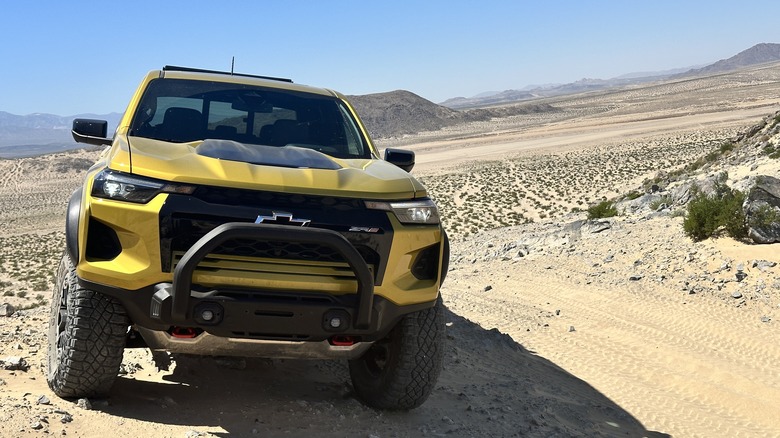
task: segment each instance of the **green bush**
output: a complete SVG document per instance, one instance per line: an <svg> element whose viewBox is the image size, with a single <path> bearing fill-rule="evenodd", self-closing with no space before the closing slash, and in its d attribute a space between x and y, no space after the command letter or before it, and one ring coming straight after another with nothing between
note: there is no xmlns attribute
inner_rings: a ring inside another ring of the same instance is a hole
<svg viewBox="0 0 780 438"><path fill-rule="evenodd" d="M628 200L634 200L642 196L642 193L638 191L632 191L627 194L626 194L624 198Z"/></svg>
<svg viewBox="0 0 780 438"><path fill-rule="evenodd" d="M594 219L612 217L617 216L618 212L613 202L605 200L595 205L588 208L588 219Z"/></svg>
<svg viewBox="0 0 780 438"><path fill-rule="evenodd" d="M745 216L742 206L745 196L742 192L731 189L723 185L717 185L715 195L706 196L698 192L689 203L686 216L683 222L684 233L695 241L701 241L710 237L716 237L723 233L737 239L747 237L747 228L745 222Z"/></svg>
<svg viewBox="0 0 780 438"><path fill-rule="evenodd" d="M721 144L719 150L721 154L732 151L735 147L735 143L728 141Z"/></svg>

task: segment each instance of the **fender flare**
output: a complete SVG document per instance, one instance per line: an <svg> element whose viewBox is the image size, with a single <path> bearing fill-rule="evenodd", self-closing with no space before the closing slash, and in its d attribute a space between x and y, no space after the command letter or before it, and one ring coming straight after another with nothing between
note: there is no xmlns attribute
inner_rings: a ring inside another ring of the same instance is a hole
<svg viewBox="0 0 780 438"><path fill-rule="evenodd" d="M79 260L79 227L81 204L83 187L74 191L70 198L67 208L65 233L66 251L74 265L77 265Z"/></svg>

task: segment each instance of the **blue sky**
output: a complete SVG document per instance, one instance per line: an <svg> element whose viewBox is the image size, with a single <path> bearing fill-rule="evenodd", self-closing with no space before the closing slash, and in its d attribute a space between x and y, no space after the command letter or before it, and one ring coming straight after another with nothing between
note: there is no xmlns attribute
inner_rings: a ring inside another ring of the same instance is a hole
<svg viewBox="0 0 780 438"><path fill-rule="evenodd" d="M572 82L586 77L605 79L636 71L655 71L704 64L727 58L760 42L779 43L776 1L593 0L475 1L242 1L75 1L71 2L9 0L0 8L0 110L21 115L39 112L61 115L122 112L136 85L147 72L167 64L228 71L234 55L236 72L288 77L300 83L333 88L347 94L364 94L404 89L436 102L491 90L517 89L532 84Z"/></svg>

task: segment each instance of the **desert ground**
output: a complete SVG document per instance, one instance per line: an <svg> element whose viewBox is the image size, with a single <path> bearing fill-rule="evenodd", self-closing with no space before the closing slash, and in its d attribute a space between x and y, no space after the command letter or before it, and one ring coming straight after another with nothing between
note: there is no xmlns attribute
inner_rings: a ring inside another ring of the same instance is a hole
<svg viewBox="0 0 780 438"><path fill-rule="evenodd" d="M314 436L387 437L427 436L502 437L515 436L780 437L780 265L780 244L752 245L722 237L695 243L683 234L680 208L652 210L623 201L618 217L586 223L584 210L592 203L640 190L660 171L671 172L702 157L780 111L780 69L775 65L725 75L548 99L556 112L511 117L398 138L377 140L380 147L406 147L417 152L417 164L412 173L425 182L439 206L452 239L452 262L442 293L447 310L447 343L444 369L432 397L421 407L408 413L376 411L363 406L353 396L345 364L339 362L176 358L169 370L157 369L146 349L126 350L121 375L109 399L75 403L58 398L47 388L44 373L47 321L52 271L62 249L64 204L99 151L87 150L0 162L0 301L20 309L0 319L0 437L55 435L83 437ZM756 153L721 157L691 179L722 169L735 187L754 174L780 176L780 161ZM768 135L760 140L777 145L780 139Z"/></svg>

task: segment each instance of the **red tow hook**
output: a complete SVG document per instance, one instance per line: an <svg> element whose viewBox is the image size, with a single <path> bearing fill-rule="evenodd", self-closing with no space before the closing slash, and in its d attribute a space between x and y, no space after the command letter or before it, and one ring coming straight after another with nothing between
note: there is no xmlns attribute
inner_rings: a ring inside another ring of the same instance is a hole
<svg viewBox="0 0 780 438"><path fill-rule="evenodd" d="M170 333L172 337L183 339L190 339L195 338L198 334L195 328L185 327L173 327Z"/></svg>
<svg viewBox="0 0 780 438"><path fill-rule="evenodd" d="M337 335L330 338L329 343L334 346L351 346L355 344L355 338L352 336L341 336Z"/></svg>

